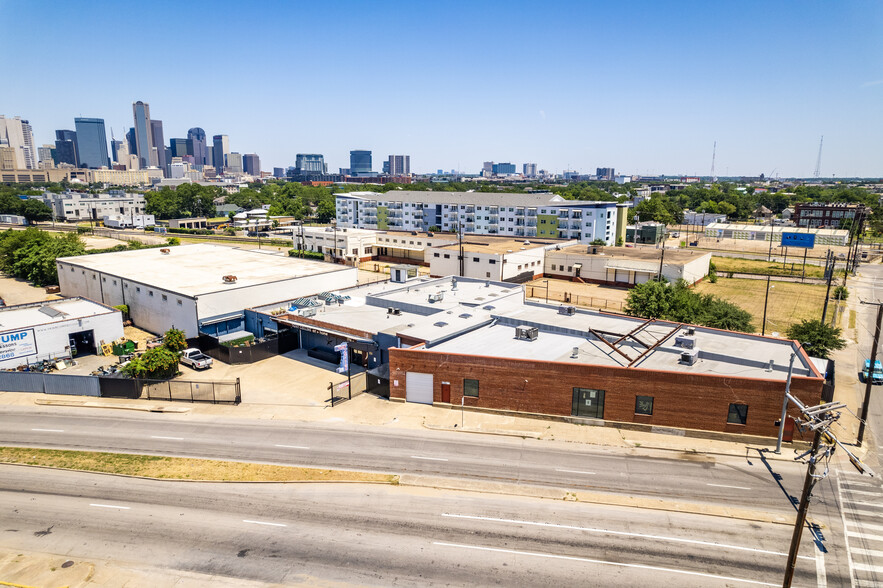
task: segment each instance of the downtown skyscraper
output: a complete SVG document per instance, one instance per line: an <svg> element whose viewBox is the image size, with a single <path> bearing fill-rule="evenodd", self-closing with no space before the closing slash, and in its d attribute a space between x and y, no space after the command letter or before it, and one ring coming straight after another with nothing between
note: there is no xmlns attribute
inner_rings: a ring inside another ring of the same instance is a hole
<svg viewBox="0 0 883 588"><path fill-rule="evenodd" d="M17 169L37 169L37 153L31 126L27 120L23 120L20 116L10 118L0 115L0 146L14 149L15 164Z"/></svg>
<svg viewBox="0 0 883 588"><path fill-rule="evenodd" d="M104 119L98 118L74 118L76 133L75 139L76 143L76 149L78 156L78 166L88 168L96 169L109 166L107 142Z"/></svg>
<svg viewBox="0 0 883 588"><path fill-rule="evenodd" d="M152 130L150 122L150 115L149 104L138 101L133 104L133 109L136 155L138 156L139 164L142 169L149 167L157 167L158 163L152 136Z"/></svg>
<svg viewBox="0 0 883 588"><path fill-rule="evenodd" d="M195 165L202 166L207 164L206 157L207 146L206 139L206 132L201 128L195 127L188 130L187 139L192 143L192 154L195 161Z"/></svg>

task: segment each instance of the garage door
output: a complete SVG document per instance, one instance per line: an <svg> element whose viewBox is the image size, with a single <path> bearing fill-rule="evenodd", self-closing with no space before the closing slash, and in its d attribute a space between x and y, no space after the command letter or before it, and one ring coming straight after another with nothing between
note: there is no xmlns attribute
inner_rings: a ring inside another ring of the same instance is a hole
<svg viewBox="0 0 883 588"><path fill-rule="evenodd" d="M651 280L652 276L650 273L638 272L636 275L636 283L639 284L645 283Z"/></svg>
<svg viewBox="0 0 883 588"><path fill-rule="evenodd" d="M406 401L411 402L429 404L433 403L433 374L409 372L406 375Z"/></svg>
<svg viewBox="0 0 883 588"><path fill-rule="evenodd" d="M625 270L616 270L615 275L615 282L629 283L629 271Z"/></svg>

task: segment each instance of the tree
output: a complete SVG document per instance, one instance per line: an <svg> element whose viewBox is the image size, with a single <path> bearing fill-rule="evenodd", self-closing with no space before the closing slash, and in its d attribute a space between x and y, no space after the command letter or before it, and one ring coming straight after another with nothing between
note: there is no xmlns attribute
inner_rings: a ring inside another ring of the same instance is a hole
<svg viewBox="0 0 883 588"><path fill-rule="evenodd" d="M0 269L19 278L27 280L38 286L58 283L56 258L81 255L86 253L84 245L77 234L73 233L58 236L33 228L22 231L9 230L0 235Z"/></svg>
<svg viewBox="0 0 883 588"><path fill-rule="evenodd" d="M134 378L165 379L172 377L178 372L178 354L163 347L158 347L148 350L139 357L133 359L121 369L122 373Z"/></svg>
<svg viewBox="0 0 883 588"><path fill-rule="evenodd" d="M848 287L841 285L835 288L833 295L834 299L839 300L847 300L849 295Z"/></svg>
<svg viewBox="0 0 883 588"><path fill-rule="evenodd" d="M187 344L185 335L183 331L173 327L164 333L163 346L173 352L179 352L186 348Z"/></svg>
<svg viewBox="0 0 883 588"><path fill-rule="evenodd" d="M827 358L832 351L845 348L846 342L841 336L841 329L825 324L818 320L804 320L799 323L792 325L787 332L787 337L798 341L810 355L821 358Z"/></svg>
<svg viewBox="0 0 883 588"><path fill-rule="evenodd" d="M732 303L709 294L703 295L693 291L685 281L679 280L673 284L662 281L653 281L638 285L629 291L627 298L626 313L635 316L654 318L729 330L748 332L753 330L750 314Z"/></svg>

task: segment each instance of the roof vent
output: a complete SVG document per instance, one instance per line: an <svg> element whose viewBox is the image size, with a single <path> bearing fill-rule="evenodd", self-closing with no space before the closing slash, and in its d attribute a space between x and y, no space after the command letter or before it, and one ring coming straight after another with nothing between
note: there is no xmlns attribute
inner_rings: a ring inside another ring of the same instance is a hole
<svg viewBox="0 0 883 588"><path fill-rule="evenodd" d="M457 316L460 316L458 317L464 319L468 319L472 317L472 315L468 313L464 313Z"/></svg>
<svg viewBox="0 0 883 588"><path fill-rule="evenodd" d="M680 355L680 363L688 365L694 365L698 360L699 350L697 349L684 350Z"/></svg>
<svg viewBox="0 0 883 588"><path fill-rule="evenodd" d="M688 336L677 336L675 340L675 346L677 346L686 349L694 349L696 346L696 338Z"/></svg>
<svg viewBox="0 0 883 588"><path fill-rule="evenodd" d="M572 349L571 358L577 358L579 354L579 347L573 347Z"/></svg>
<svg viewBox="0 0 883 588"><path fill-rule="evenodd" d="M694 336L695 334L695 327L689 326L691 327L687 327L686 331L685 331L688 336Z"/></svg>
<svg viewBox="0 0 883 588"><path fill-rule="evenodd" d="M536 340L538 337L538 327L530 327L525 325L521 325L516 327L516 333L515 335L516 339L532 341Z"/></svg>
<svg viewBox="0 0 883 588"><path fill-rule="evenodd" d="M431 293L428 296L428 301L431 302L438 302L443 300L444 296L444 291L439 291L441 292Z"/></svg>
<svg viewBox="0 0 883 588"><path fill-rule="evenodd" d="M560 306L558 309L558 313L562 315L574 315L575 313L575 307L573 306Z"/></svg>
<svg viewBox="0 0 883 588"><path fill-rule="evenodd" d="M452 291L456 291L457 289L457 281L455 277L452 277L451 281L452 287Z"/></svg>
<svg viewBox="0 0 883 588"><path fill-rule="evenodd" d="M490 287L490 282L488 279L485 283L485 287L487 288Z"/></svg>
<svg viewBox="0 0 883 588"><path fill-rule="evenodd" d="M237 282L237 277L234 275L227 275L223 276L223 282L228 284L232 284Z"/></svg>
<svg viewBox="0 0 883 588"><path fill-rule="evenodd" d="M448 323L443 321L439 321L439 322L434 323L434 326L439 327L444 327L448 325Z"/></svg>
<svg viewBox="0 0 883 588"><path fill-rule="evenodd" d="M388 307L387 310L387 314L390 315L401 315L401 309L396 307Z"/></svg>
<svg viewBox="0 0 883 588"><path fill-rule="evenodd" d="M160 251L161 254L166 255L170 254L170 249L168 248L161 248Z"/></svg>
<svg viewBox="0 0 883 588"><path fill-rule="evenodd" d="M526 240L522 243L525 245L530 245L530 241L528 240Z"/></svg>

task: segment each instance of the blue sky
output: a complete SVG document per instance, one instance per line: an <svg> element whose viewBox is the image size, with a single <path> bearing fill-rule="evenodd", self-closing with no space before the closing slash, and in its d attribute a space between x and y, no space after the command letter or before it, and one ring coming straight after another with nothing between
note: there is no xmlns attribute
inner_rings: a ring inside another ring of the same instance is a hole
<svg viewBox="0 0 883 588"><path fill-rule="evenodd" d="M324 153L330 169L347 166L349 149L372 149L375 170L388 153L410 154L413 172L442 168L478 172L483 161L533 162L553 172L612 166L624 173L709 174L713 142L717 141L717 175L769 174L809 177L814 171L820 136L824 135L822 176L883 176L883 3L870 0L758 2L429 2L411 1L169 2L0 0L7 59L0 74L0 114L29 118L39 144L53 141L55 128L73 128L74 116L103 117L119 138L132 123L132 101L148 101L153 118L163 120L166 143L196 125L211 134L228 134L232 151L260 154L263 169L293 164L297 152Z"/></svg>

